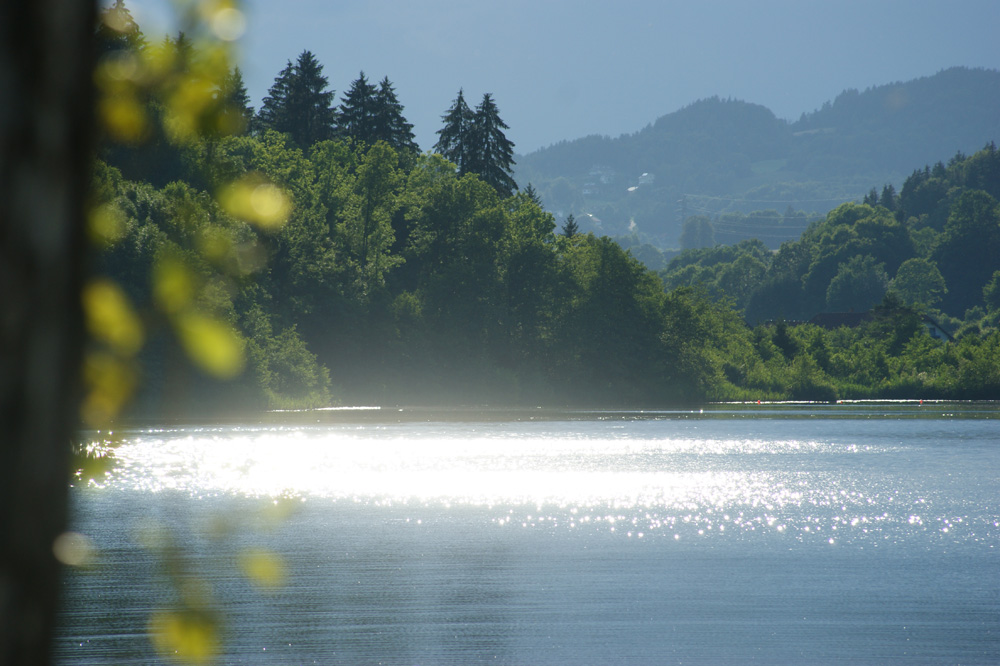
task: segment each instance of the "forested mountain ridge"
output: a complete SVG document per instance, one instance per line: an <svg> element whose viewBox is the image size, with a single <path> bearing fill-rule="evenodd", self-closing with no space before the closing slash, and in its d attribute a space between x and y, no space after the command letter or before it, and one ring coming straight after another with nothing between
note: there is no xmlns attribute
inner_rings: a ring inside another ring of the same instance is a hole
<svg viewBox="0 0 1000 666"><path fill-rule="evenodd" d="M747 213L764 209L824 214L844 201L860 200L872 185L894 184L898 188L915 165L946 161L958 151L972 153L1000 136L1000 71L954 67L928 77L870 88L844 91L831 102L791 123L777 118L765 107L740 101L712 98L701 100L661 118L636 133L615 138L592 136L560 143L517 158L516 176L519 183L531 182L557 217L574 214L585 231L598 222L595 230L616 235L638 232L660 247L678 247L683 219L691 215L714 216L734 212ZM800 226L784 234L785 239L797 238Z"/></svg>

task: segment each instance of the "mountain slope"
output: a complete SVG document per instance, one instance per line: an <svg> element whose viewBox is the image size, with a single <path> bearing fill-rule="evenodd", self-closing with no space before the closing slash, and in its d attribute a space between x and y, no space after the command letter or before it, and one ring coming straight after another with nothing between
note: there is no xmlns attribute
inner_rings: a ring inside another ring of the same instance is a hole
<svg viewBox="0 0 1000 666"><path fill-rule="evenodd" d="M561 217L572 213L586 224L600 224L597 230L611 235L638 231L665 247L676 245L683 219L694 214L713 215L768 209L824 213L846 200L859 199L872 187L890 183L898 188L915 165L946 161L958 151L972 153L1000 135L1000 71L954 67L929 77L871 88L862 92L847 90L822 108L791 123L779 119L765 107L736 100L704 99L660 118L637 133L614 138L596 136L560 143L518 158L517 179L521 185L532 183L549 209Z"/></svg>

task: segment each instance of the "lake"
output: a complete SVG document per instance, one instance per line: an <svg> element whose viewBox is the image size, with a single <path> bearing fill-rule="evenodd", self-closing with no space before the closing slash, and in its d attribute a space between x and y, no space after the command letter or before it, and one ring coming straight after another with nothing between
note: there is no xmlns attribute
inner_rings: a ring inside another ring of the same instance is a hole
<svg viewBox="0 0 1000 666"><path fill-rule="evenodd" d="M153 618L187 605L219 627L219 663L228 664L789 664L1000 664L1000 406L988 404L900 403L882 404L718 406L692 411L637 412L367 409L269 413L255 423L140 427L114 432L116 466L105 476L75 484L72 494L73 529L85 535L95 554L88 564L68 573L55 655L59 664L161 664L147 632Z"/></svg>

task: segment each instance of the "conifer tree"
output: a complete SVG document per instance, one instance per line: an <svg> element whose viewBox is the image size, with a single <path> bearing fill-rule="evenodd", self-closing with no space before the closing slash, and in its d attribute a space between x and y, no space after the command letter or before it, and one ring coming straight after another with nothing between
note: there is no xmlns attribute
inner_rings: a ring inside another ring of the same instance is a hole
<svg viewBox="0 0 1000 666"><path fill-rule="evenodd" d="M524 191L524 193L530 201L541 208L544 208L542 200L535 189L531 183L528 183Z"/></svg>
<svg viewBox="0 0 1000 666"><path fill-rule="evenodd" d="M362 70L358 78L354 80L344 97L340 106L338 133L342 138L351 139L356 142L370 144L374 143L375 129L376 101L377 88L369 82Z"/></svg>
<svg viewBox="0 0 1000 666"><path fill-rule="evenodd" d="M322 75L322 67L310 51L302 51L294 66L290 61L275 80L256 118L257 131L268 129L289 134L294 142L301 147L307 147L319 141L332 138L336 118L335 110L331 105L335 91L327 91L327 78Z"/></svg>
<svg viewBox="0 0 1000 666"><path fill-rule="evenodd" d="M98 55L101 56L118 51L138 51L145 47L145 40L136 22L122 0L116 0L113 6L108 8L101 13L96 32L96 38Z"/></svg>
<svg viewBox="0 0 1000 666"><path fill-rule="evenodd" d="M290 90L294 76L294 65L289 61L275 79L267 94L262 101L262 105L255 119L255 128L259 131L270 129L280 132L288 131L287 109Z"/></svg>
<svg viewBox="0 0 1000 666"><path fill-rule="evenodd" d="M398 100L392 84L385 76L374 96L374 107L373 122L374 128L373 141L383 140L398 152L418 153L419 149L415 141L413 131L413 125L407 121L403 115L403 106Z"/></svg>
<svg viewBox="0 0 1000 666"><path fill-rule="evenodd" d="M221 123L223 132L227 134L243 134L250 128L254 115L253 109L250 105L250 99L246 89L241 70L237 66L227 76L223 82L219 94L219 101L222 106Z"/></svg>
<svg viewBox="0 0 1000 666"><path fill-rule="evenodd" d="M886 184L883 188L880 200L881 205L890 211L895 212L897 205L897 197L895 189L892 184Z"/></svg>
<svg viewBox="0 0 1000 666"><path fill-rule="evenodd" d="M470 157L471 141L471 132L474 118L474 114L465 101L462 89L460 89L457 96L452 105L442 118L445 126L436 133L440 136L434 147L434 151L456 165L460 174L466 174Z"/></svg>
<svg viewBox="0 0 1000 666"><path fill-rule="evenodd" d="M562 235L568 238L572 238L579 233L579 228L574 217L571 213L567 218L562 230Z"/></svg>
<svg viewBox="0 0 1000 666"><path fill-rule="evenodd" d="M465 170L479 175L482 180L493 186L502 197L510 196L519 188L512 177L513 151L514 144L502 132L510 127L500 118L498 109L490 93L486 93L475 111L470 136L472 146Z"/></svg>

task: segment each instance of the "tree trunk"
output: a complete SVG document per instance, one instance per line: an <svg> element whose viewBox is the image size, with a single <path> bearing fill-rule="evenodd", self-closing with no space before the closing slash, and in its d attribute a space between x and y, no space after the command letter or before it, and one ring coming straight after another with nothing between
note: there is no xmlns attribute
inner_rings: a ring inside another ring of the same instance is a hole
<svg viewBox="0 0 1000 666"><path fill-rule="evenodd" d="M83 337L80 298L85 248L83 225L90 159L93 3L83 0L0 0L0 300L0 578L0 664L48 664L51 660L51 643L59 590L59 568L53 553L53 540L65 530L69 463L69 443L77 426L79 399L78 382Z"/></svg>

